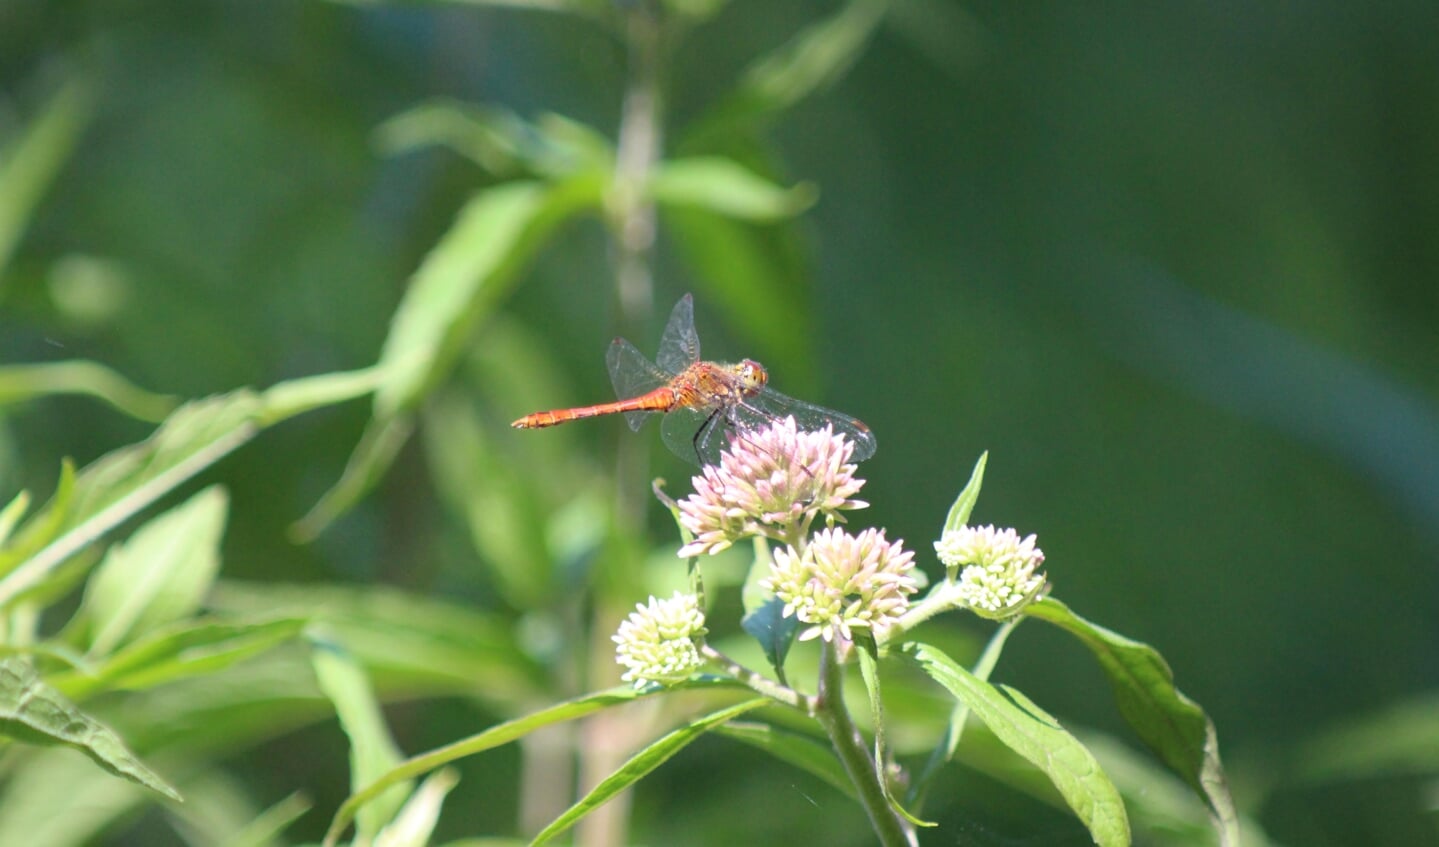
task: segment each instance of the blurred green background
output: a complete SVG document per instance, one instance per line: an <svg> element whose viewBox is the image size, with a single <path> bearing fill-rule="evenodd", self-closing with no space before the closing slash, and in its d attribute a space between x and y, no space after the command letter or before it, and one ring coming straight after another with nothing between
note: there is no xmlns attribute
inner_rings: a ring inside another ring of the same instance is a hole
<svg viewBox="0 0 1439 847"><path fill-rule="evenodd" d="M622 327L603 227L583 219L546 243L475 343L501 331L555 378L541 394L465 394L501 452L536 438L580 446L603 468L624 438L644 445L677 494L687 474L649 429L635 437L617 419L535 434L504 429L536 397L559 404L607 399L604 347L619 330L651 353L670 303L692 290L709 357L763 359L777 389L847 411L875 429L881 449L864 467L869 522L907 540L936 575L929 547L978 453L991 452L977 519L1039 533L1056 594L1089 619L1155 646L1214 720L1238 800L1277 844L1410 845L1439 841L1439 157L1439 6L1427 3L1009 3L897 0L849 71L772 121L754 155L783 183L816 185L818 204L770 237L787 266L744 292L695 271L661 215L653 314ZM530 121L553 111L614 136L625 79L625 54L614 36L574 16L465 4L0 0L0 138L16 138L69 82L88 83L82 131L30 216L0 283L0 362L11 364L94 358L151 390L188 397L374 363L408 279L469 194L493 178L451 151L384 152L375 131L387 118L435 96L506 107ZM410 445L374 493L312 545L293 545L285 533L338 477L370 412L360 402L286 423L205 475L232 491L224 573L248 580L379 582L485 607L494 587L461 522L438 501L424 447ZM636 826L656 843L685 843L665 809L682 809L693 829L743 826L725 810L821 792L811 820L773 814L805 833L853 839L857 811L799 777L764 785L761 756L708 740L638 797ZM666 70L667 123L674 131L705 111L753 61L841 4L735 0L690 34ZM0 408L0 500L19 488L48 493L62 456L86 463L149 429L82 397ZM1017 632L998 674L1069 724L1124 735L1099 672L1076 645L1036 624ZM345 794L342 741L330 725L287 736L227 763L263 804L303 787L328 811ZM1052 838L1026 841L1034 822L988 811L995 786L976 778L956 811L973 818L931 844L1085 843L1063 820ZM415 752L493 722L495 716L452 700L398 706L393 716L402 747ZM455 832L510 830L505 753L468 772L455 797L491 785L478 811L455 799ZM164 843L142 817L106 843Z"/></svg>

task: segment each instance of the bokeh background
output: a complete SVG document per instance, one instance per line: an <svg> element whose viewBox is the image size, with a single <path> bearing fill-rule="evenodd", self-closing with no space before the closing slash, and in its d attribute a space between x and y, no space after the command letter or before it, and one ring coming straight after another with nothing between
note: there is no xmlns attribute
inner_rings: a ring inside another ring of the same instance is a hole
<svg viewBox="0 0 1439 847"><path fill-rule="evenodd" d="M1415 845L1439 839L1439 135L1439 8L1427 3L1011 3L896 0L850 66L765 126L754 156L782 183L817 187L816 205L764 235L785 265L738 288L684 255L662 212L651 314L626 327L615 305L612 249L598 220L580 220L547 242L475 337L498 332L544 361L553 403L606 399L605 344L621 329L650 352L670 303L692 290L708 355L763 359L777 388L860 416L876 431L881 449L864 467L868 521L926 551L978 454L991 452L977 519L1039 533L1056 594L1087 618L1157 647L1215 723L1238 802L1277 844ZM473 4L0 0L0 138L18 136L66 84L88 84L82 120L25 226L0 283L0 360L8 364L94 358L153 391L190 397L374 363L409 278L470 193L497 178L451 150L387 151L376 129L397 113L437 96L507 108L527 120L554 112L614 137L626 76L625 51L612 32L569 14ZM407 447L373 494L312 544L295 545L286 532L339 476L370 411L360 402L285 424L206 474L232 491L224 573L239 579L387 584L480 607L494 602L490 565L433 481L442 441ZM710 741L636 800L636 830L651 843L727 843L756 834L732 809L822 793L808 817L775 811L776 825L856 839L857 813L823 788L772 775L759 755ZM664 68L668 140L725 95L751 62L841 9L841 3L734 0L689 34ZM49 490L62 456L84 463L147 434L149 426L77 397L0 408L0 493ZM1017 632L997 674L1070 725L1126 737L1099 671L1074 643L1037 624ZM262 806L301 786L329 810L345 795L344 744L331 722L288 733L223 762ZM509 433L503 423L533 409L483 386L462 395L501 451L530 450L518 440L555 438L600 469L632 438L679 492L686 472L648 431L634 437L618 420L575 425L577 432ZM1039 842L1031 819L1002 811L1004 790L974 776L943 844L1085 843L1060 813ZM501 753L465 774L450 833L510 832L515 761ZM395 706L396 735L415 752L496 720L457 698ZM104 844L167 843L168 831L142 813L111 828ZM480 365L454 378L463 388L485 378ZM939 623L978 638L983 626ZM670 538L654 512L655 544Z"/></svg>

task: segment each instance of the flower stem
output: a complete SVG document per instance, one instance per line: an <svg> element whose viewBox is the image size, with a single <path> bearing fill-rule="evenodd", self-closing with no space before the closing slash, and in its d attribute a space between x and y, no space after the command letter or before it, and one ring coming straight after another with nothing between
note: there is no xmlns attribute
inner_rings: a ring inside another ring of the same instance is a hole
<svg viewBox="0 0 1439 847"><path fill-rule="evenodd" d="M879 775L866 743L847 710L843 696L843 672L833 643L824 641L821 658L816 716L828 735L838 757L856 788L860 800L883 847L914 847L917 843L912 829L891 807L879 782Z"/></svg>
<svg viewBox="0 0 1439 847"><path fill-rule="evenodd" d="M700 646L700 653L712 662L723 667L728 674L759 693L809 714L814 714L817 707L817 698L808 697L736 662L732 659L709 645L705 644Z"/></svg>

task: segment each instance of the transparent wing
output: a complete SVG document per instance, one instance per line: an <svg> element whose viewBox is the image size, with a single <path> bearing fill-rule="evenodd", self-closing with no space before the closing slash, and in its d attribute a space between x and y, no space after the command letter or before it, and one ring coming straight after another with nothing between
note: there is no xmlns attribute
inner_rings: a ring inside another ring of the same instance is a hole
<svg viewBox="0 0 1439 847"><path fill-rule="evenodd" d="M657 356L659 368L672 374L678 374L695 362L699 360L700 352L699 340L694 326L693 315L693 297L687 293L676 304L667 323L662 336Z"/></svg>
<svg viewBox="0 0 1439 847"><path fill-rule="evenodd" d="M669 382L671 375L662 371L624 338L615 338L607 351L606 362L613 386L619 399L626 399L646 393ZM638 430L652 412L625 412L625 419L633 430Z"/></svg>
<svg viewBox="0 0 1439 847"><path fill-rule="evenodd" d="M775 420L793 416L801 431L822 431L827 424L835 433L845 435L854 445L852 462L864 461L873 455L877 446L874 434L863 422L842 413L795 399L769 388L765 388L733 407L727 417L730 425L748 429L763 426Z"/></svg>
<svg viewBox="0 0 1439 847"><path fill-rule="evenodd" d="M712 417L711 411L680 407L665 414L661 422L662 440L673 453L691 464L718 464L720 452L729 441L720 433L723 415Z"/></svg>

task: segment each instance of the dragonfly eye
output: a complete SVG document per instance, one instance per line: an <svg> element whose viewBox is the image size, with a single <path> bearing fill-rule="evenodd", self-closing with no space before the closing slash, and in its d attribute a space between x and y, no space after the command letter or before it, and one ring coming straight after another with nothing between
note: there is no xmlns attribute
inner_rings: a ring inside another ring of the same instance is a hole
<svg viewBox="0 0 1439 847"><path fill-rule="evenodd" d="M744 390L748 393L755 393L767 383L768 375L764 367L754 360L746 359L741 363L740 372L740 379Z"/></svg>

